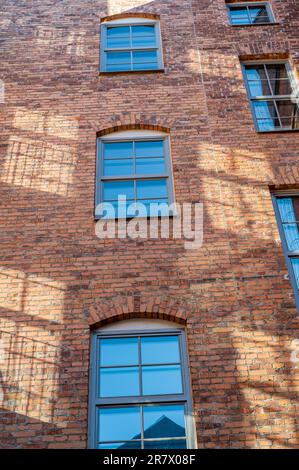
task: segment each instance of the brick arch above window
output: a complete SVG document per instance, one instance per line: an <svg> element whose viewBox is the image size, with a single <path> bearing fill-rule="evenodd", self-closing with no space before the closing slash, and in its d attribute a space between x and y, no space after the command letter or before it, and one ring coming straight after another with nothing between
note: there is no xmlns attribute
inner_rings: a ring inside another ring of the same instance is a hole
<svg viewBox="0 0 299 470"><path fill-rule="evenodd" d="M101 19L101 23L111 22L112 21L124 19L139 18L143 19L160 20L160 15L151 13L139 12L132 13L128 12L130 13L121 13L108 16L104 17Z"/></svg>
<svg viewBox="0 0 299 470"><path fill-rule="evenodd" d="M170 132L170 127L167 125L170 123L165 123L158 124L150 121L140 123L142 122L122 123L124 124L118 123L110 127L103 128L97 131L97 137L100 137L114 133L124 131L147 130L151 131L162 132L169 134Z"/></svg>
<svg viewBox="0 0 299 470"><path fill-rule="evenodd" d="M93 305L88 308L89 312L88 323L92 330L99 328L110 323L132 319L150 319L165 320L177 323L182 325L186 325L188 316L194 309L186 302L182 302L171 297L157 296L152 297L136 295L131 295L105 301L99 298L99 302L93 302Z"/></svg>

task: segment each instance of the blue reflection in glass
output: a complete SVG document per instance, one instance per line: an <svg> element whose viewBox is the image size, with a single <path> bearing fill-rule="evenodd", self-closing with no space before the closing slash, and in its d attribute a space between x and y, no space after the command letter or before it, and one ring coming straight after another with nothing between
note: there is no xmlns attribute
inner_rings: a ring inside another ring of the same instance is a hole
<svg viewBox="0 0 299 470"><path fill-rule="evenodd" d="M134 182L132 181L119 181L115 182L104 182L104 199L105 201L112 200L117 200L119 195L120 196L126 196L127 199L134 199Z"/></svg>
<svg viewBox="0 0 299 470"><path fill-rule="evenodd" d="M163 157L164 155L164 142L163 140L160 140L156 141L137 141L135 144L136 157Z"/></svg>
<svg viewBox="0 0 299 470"><path fill-rule="evenodd" d="M158 406L147 406L143 408L144 434L144 439L155 438L180 437L186 435L185 426L184 405L160 405Z"/></svg>
<svg viewBox="0 0 299 470"><path fill-rule="evenodd" d="M258 120L259 130L272 130L274 129L276 124L275 119L277 116L276 110L273 102L269 101L256 101L252 103L254 104L253 105L256 117Z"/></svg>
<svg viewBox="0 0 299 470"><path fill-rule="evenodd" d="M284 198L278 198L277 202L282 223L284 232L289 250L292 251L299 250L299 232L298 230L299 226L296 222L296 217L293 204L293 198L289 197Z"/></svg>
<svg viewBox="0 0 299 470"><path fill-rule="evenodd" d="M161 174L165 173L165 165L164 158L137 158L136 161L136 174L140 174L138 175L145 174Z"/></svg>
<svg viewBox="0 0 299 470"><path fill-rule="evenodd" d="M230 7L230 15L232 24L238 24L242 25L246 24L250 24L250 20L248 15L247 8L245 7Z"/></svg>
<svg viewBox="0 0 299 470"><path fill-rule="evenodd" d="M134 37L137 36L155 36L155 29L154 25L135 25L137 26L132 26L132 34Z"/></svg>
<svg viewBox="0 0 299 470"><path fill-rule="evenodd" d="M134 367L123 367L119 368L115 367L113 368L106 368L100 369L100 397L112 397L131 396L135 396L140 395L139 388L139 369Z"/></svg>
<svg viewBox="0 0 299 470"><path fill-rule="evenodd" d="M299 258L294 258L291 260L293 268L296 281L297 286L299 289Z"/></svg>
<svg viewBox="0 0 299 470"><path fill-rule="evenodd" d="M180 361L179 340L178 336L160 336L158 337L145 337L141 338L141 360L142 364L150 364L173 363L179 363Z"/></svg>
<svg viewBox="0 0 299 470"><path fill-rule="evenodd" d="M131 57L130 52L107 52L107 71L126 71L131 70Z"/></svg>
<svg viewBox="0 0 299 470"><path fill-rule="evenodd" d="M138 365L138 338L113 338L109 339L100 339L100 365L103 366L131 365Z"/></svg>
<svg viewBox="0 0 299 470"><path fill-rule="evenodd" d="M136 184L137 188L137 199L164 198L168 198L167 188L167 184L166 179L162 179L156 180L138 180Z"/></svg>
<svg viewBox="0 0 299 470"><path fill-rule="evenodd" d="M129 26L120 26L118 27L111 27L107 28L107 37L111 38L114 37L130 36L130 31Z"/></svg>
<svg viewBox="0 0 299 470"><path fill-rule="evenodd" d="M133 157L133 142L114 142L110 143L104 143L104 157L105 159L112 158L126 158Z"/></svg>
<svg viewBox="0 0 299 470"><path fill-rule="evenodd" d="M156 62L157 60L157 51L153 50L155 51L133 51L133 62L136 63L149 63Z"/></svg>
<svg viewBox="0 0 299 470"><path fill-rule="evenodd" d="M144 448L147 449L185 449L187 448L186 441L185 439L180 439L176 440L171 440L151 441L144 441Z"/></svg>
<svg viewBox="0 0 299 470"><path fill-rule="evenodd" d="M113 28L108 28L107 31L107 48L129 48L130 46L130 32L129 27L117 27Z"/></svg>
<svg viewBox="0 0 299 470"><path fill-rule="evenodd" d="M182 393L182 386L181 367L178 365L171 365L167 366L142 366L142 375L143 395L156 395L175 394Z"/></svg>
<svg viewBox="0 0 299 470"><path fill-rule="evenodd" d="M99 409L99 441L121 441L130 440L140 433L140 407L118 407L110 408L103 408Z"/></svg>
<svg viewBox="0 0 299 470"><path fill-rule="evenodd" d="M263 80L255 81L251 80L253 81L248 81L248 84L251 96L255 97L260 96L268 95L268 96L272 95L269 85L267 80Z"/></svg>
<svg viewBox="0 0 299 470"><path fill-rule="evenodd" d="M246 65L245 68L246 75L248 80L252 80L257 81L262 80L266 80L267 78L266 73L265 75L265 70L263 65Z"/></svg>
<svg viewBox="0 0 299 470"><path fill-rule="evenodd" d="M134 166L133 159L111 159L109 160L105 160L104 163L104 175L107 176L131 175L135 174L134 173Z"/></svg>
<svg viewBox="0 0 299 470"><path fill-rule="evenodd" d="M132 38L132 47L147 47L145 48L151 47L155 47L156 45L156 38L151 36L138 36Z"/></svg>

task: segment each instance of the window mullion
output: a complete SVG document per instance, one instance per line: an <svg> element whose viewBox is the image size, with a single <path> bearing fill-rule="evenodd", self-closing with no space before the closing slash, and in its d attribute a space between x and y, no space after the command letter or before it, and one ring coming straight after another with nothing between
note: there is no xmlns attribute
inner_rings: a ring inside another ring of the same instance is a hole
<svg viewBox="0 0 299 470"><path fill-rule="evenodd" d="M272 96L275 96L271 83L268 72L266 64L264 64L265 75L266 75L267 80L269 88L271 92Z"/></svg>
<svg viewBox="0 0 299 470"><path fill-rule="evenodd" d="M275 99L273 99L274 106L276 111L280 127L282 128L283 127L282 122L280 116L279 110L278 109L277 104Z"/></svg>

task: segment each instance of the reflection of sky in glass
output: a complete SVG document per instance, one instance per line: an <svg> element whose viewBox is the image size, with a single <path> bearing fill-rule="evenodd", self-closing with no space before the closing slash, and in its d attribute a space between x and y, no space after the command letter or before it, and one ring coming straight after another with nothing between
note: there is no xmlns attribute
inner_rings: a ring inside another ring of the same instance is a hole
<svg viewBox="0 0 299 470"><path fill-rule="evenodd" d="M296 258L292 259L292 264L296 281L297 287L298 289L299 287L299 258Z"/></svg>
<svg viewBox="0 0 299 470"><path fill-rule="evenodd" d="M285 198L277 198L277 203L279 211L288 248L291 251L299 250L299 236L298 227L296 223L296 217L293 204L293 200L290 196Z"/></svg>
<svg viewBox="0 0 299 470"><path fill-rule="evenodd" d="M101 339L100 344L100 366L126 365L138 365L138 338L118 338L116 339Z"/></svg>
<svg viewBox="0 0 299 470"><path fill-rule="evenodd" d="M143 366L142 371L142 379L143 395L154 395L175 394L182 393L181 367L169 365L170 366Z"/></svg>
<svg viewBox="0 0 299 470"><path fill-rule="evenodd" d="M104 368L100 370L100 397L111 397L132 396L136 396L140 394L139 387L139 372L138 367L123 367L119 368L116 367L112 368Z"/></svg>
<svg viewBox="0 0 299 470"><path fill-rule="evenodd" d="M179 341L177 336L162 336L160 337L147 337L141 338L141 351L142 363L145 364L174 363L180 363L179 345Z"/></svg>
<svg viewBox="0 0 299 470"><path fill-rule="evenodd" d="M140 407L123 407L121 408L103 408L99 409L99 431L100 441L118 441L130 440L140 432Z"/></svg>

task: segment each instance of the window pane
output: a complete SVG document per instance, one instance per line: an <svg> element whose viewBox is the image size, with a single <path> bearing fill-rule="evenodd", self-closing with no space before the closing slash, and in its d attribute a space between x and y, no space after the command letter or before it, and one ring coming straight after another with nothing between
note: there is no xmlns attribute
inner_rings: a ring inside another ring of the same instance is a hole
<svg viewBox="0 0 299 470"><path fill-rule="evenodd" d="M267 64L266 66L270 81L273 92L273 94L278 95L287 95L292 93L292 89L291 86L286 67L286 64Z"/></svg>
<svg viewBox="0 0 299 470"><path fill-rule="evenodd" d="M136 161L136 174L140 175L143 174L161 174L161 175L165 173L165 165L164 158L137 158Z"/></svg>
<svg viewBox="0 0 299 470"><path fill-rule="evenodd" d="M155 35L155 26L153 25L135 25L137 26L132 26L132 33L133 37L144 36L150 36L154 37Z"/></svg>
<svg viewBox="0 0 299 470"><path fill-rule="evenodd" d="M136 396L140 394L139 389L139 369L136 367L124 367L118 368L108 368L100 369L100 397L111 397L132 396Z"/></svg>
<svg viewBox="0 0 299 470"><path fill-rule="evenodd" d="M251 96L261 96L268 95L268 96L272 95L272 93L269 86L268 80L249 80L248 83L249 88Z"/></svg>
<svg viewBox="0 0 299 470"><path fill-rule="evenodd" d="M163 140L159 140L157 141L136 141L135 145L136 153L136 157L163 157L164 155L164 142Z"/></svg>
<svg viewBox="0 0 299 470"><path fill-rule="evenodd" d="M123 26L125 27L117 27L107 28L107 48L123 48L130 47L130 32L129 27Z"/></svg>
<svg viewBox="0 0 299 470"><path fill-rule="evenodd" d="M265 80L267 79L267 77L265 73L264 66L262 65L247 65L246 64L245 69L247 80L252 80L256 81Z"/></svg>
<svg viewBox="0 0 299 470"><path fill-rule="evenodd" d="M270 101L253 101L253 105L256 117L258 121L259 130L272 130L280 126L274 102Z"/></svg>
<svg viewBox="0 0 299 470"><path fill-rule="evenodd" d="M104 199L105 201L112 200L117 200L119 195L120 196L126 196L127 199L134 199L134 182L132 181L119 181L115 182L104 182Z"/></svg>
<svg viewBox="0 0 299 470"><path fill-rule="evenodd" d="M155 47L156 45L155 27L153 25L149 25L147 26L132 26L132 47Z"/></svg>
<svg viewBox="0 0 299 470"><path fill-rule="evenodd" d="M185 449L187 448L186 441L185 439L180 439L178 440L171 440L151 441L145 441L144 444L144 448L147 449Z"/></svg>
<svg viewBox="0 0 299 470"><path fill-rule="evenodd" d="M281 119L281 124L283 128L294 129L299 129L299 116L296 117L282 118Z"/></svg>
<svg viewBox="0 0 299 470"><path fill-rule="evenodd" d="M142 366L142 373L143 395L156 395L173 394L182 393L182 389L181 366Z"/></svg>
<svg viewBox="0 0 299 470"><path fill-rule="evenodd" d="M160 337L145 337L141 338L141 360L142 364L150 364L173 363L179 363L180 361L179 340L178 336L162 336Z"/></svg>
<svg viewBox="0 0 299 470"><path fill-rule="evenodd" d="M134 166L133 159L114 159L112 160L105 160L104 163L104 175L107 176L131 175L135 174L134 173Z"/></svg>
<svg viewBox="0 0 299 470"><path fill-rule="evenodd" d="M166 179L161 179L157 180L141 180L137 181L137 199L162 198L164 198L168 196L167 189L167 184Z"/></svg>
<svg viewBox="0 0 299 470"><path fill-rule="evenodd" d="M273 95L290 95L292 92L292 88L289 80L287 79L284 79L280 80L271 80L271 86L273 93Z"/></svg>
<svg viewBox="0 0 299 470"><path fill-rule="evenodd" d="M130 30L129 26L118 26L116 27L108 27L107 30L107 37L111 38L116 37L130 36Z"/></svg>
<svg viewBox="0 0 299 470"><path fill-rule="evenodd" d="M107 71L126 71L131 70L131 59L130 52L108 52L107 55Z"/></svg>
<svg viewBox="0 0 299 470"><path fill-rule="evenodd" d="M245 7L230 7L230 15L232 24L241 24L239 25L246 24L250 24L250 20L247 12L247 8Z"/></svg>
<svg viewBox="0 0 299 470"><path fill-rule="evenodd" d="M111 339L100 339L100 365L103 366L128 365L138 365L138 338L115 338Z"/></svg>
<svg viewBox="0 0 299 470"><path fill-rule="evenodd" d="M121 441L130 440L140 433L140 407L116 407L114 408L110 407L108 408L103 408L99 409L99 441Z"/></svg>
<svg viewBox="0 0 299 470"><path fill-rule="evenodd" d="M292 264L296 281L297 286L299 289L299 258L294 258L290 261L292 261Z"/></svg>
<svg viewBox="0 0 299 470"><path fill-rule="evenodd" d="M132 56L133 54L133 70L150 70L157 69L158 67L157 51L156 50L154 51L133 51Z"/></svg>
<svg viewBox="0 0 299 470"><path fill-rule="evenodd" d="M259 131L265 131L263 132L269 131L273 131L281 128L280 122L278 118L275 118L271 119L259 119L257 120L258 128Z"/></svg>
<svg viewBox="0 0 299 470"><path fill-rule="evenodd" d="M130 63L130 52L108 52L107 55L107 65L111 64L125 64Z"/></svg>
<svg viewBox="0 0 299 470"><path fill-rule="evenodd" d="M298 109L297 105L290 100L276 100L276 103L280 117L293 117L298 116Z"/></svg>
<svg viewBox="0 0 299 470"><path fill-rule="evenodd" d="M288 79L287 68L286 70L286 65L285 63L281 63L279 64L266 64L267 72L270 80L277 80L284 79Z"/></svg>
<svg viewBox="0 0 299 470"><path fill-rule="evenodd" d="M265 23L270 22L268 15L267 10L265 6L260 6L262 7L249 7L249 11L251 19L251 22L254 24Z"/></svg>
<svg viewBox="0 0 299 470"><path fill-rule="evenodd" d="M144 436L145 439L156 438L177 437L186 436L185 426L184 405L160 405L158 406L146 406L143 408Z"/></svg>
<svg viewBox="0 0 299 470"><path fill-rule="evenodd" d="M136 37L133 37L132 40L132 47L156 47L156 41L155 37L149 36L140 36Z"/></svg>
<svg viewBox="0 0 299 470"><path fill-rule="evenodd" d="M98 449L123 449L121 450L128 449L141 449L141 442L138 442L131 441L127 442L109 443L107 443L98 445Z"/></svg>
<svg viewBox="0 0 299 470"><path fill-rule="evenodd" d="M133 157L133 142L113 142L111 143L105 143L104 146L104 157L105 159L112 158L126 158Z"/></svg>
<svg viewBox="0 0 299 470"><path fill-rule="evenodd" d="M299 197L287 197L285 198L277 198L277 203L284 232L289 252L290 251L299 250L299 225L295 222L299 222Z"/></svg>

